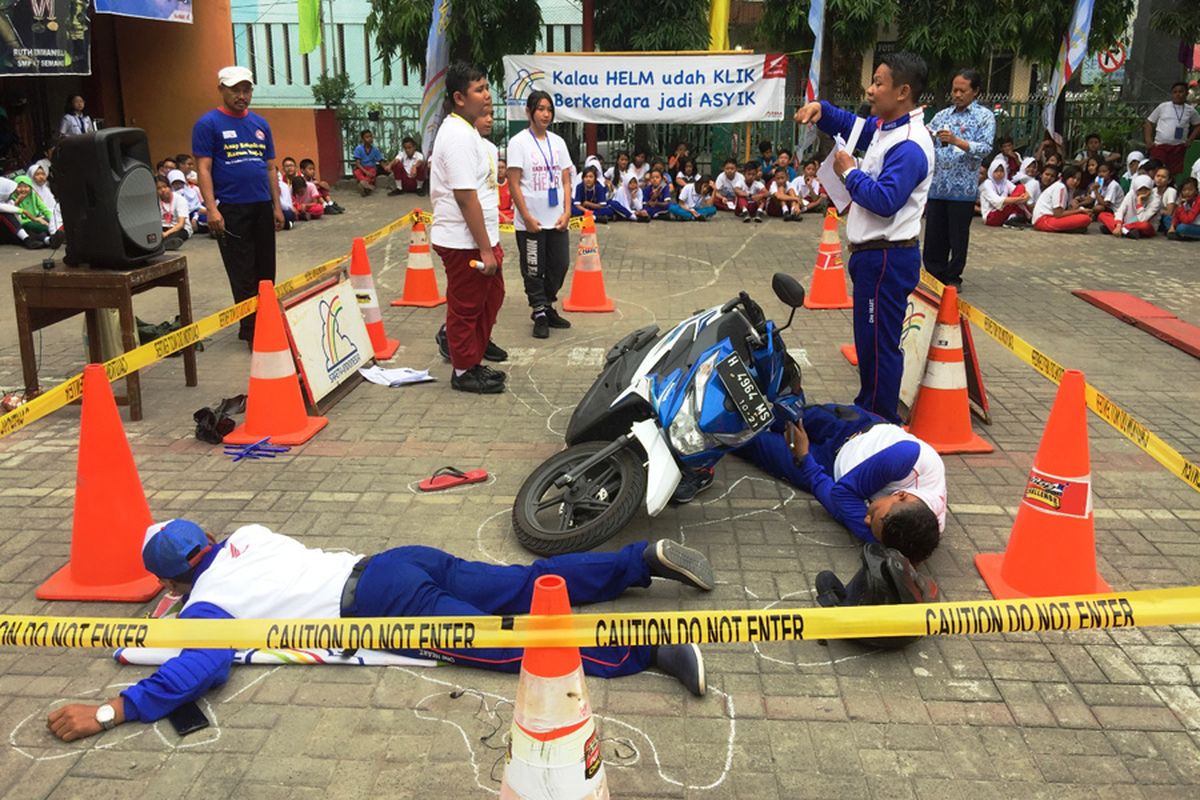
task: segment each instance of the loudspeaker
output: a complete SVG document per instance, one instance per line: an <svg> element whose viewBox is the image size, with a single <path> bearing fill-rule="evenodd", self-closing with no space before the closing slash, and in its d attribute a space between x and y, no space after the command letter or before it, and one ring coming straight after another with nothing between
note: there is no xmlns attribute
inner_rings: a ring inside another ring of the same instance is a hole
<svg viewBox="0 0 1200 800"><path fill-rule="evenodd" d="M126 269L143 263L163 253L162 227L155 181L145 131L133 128L110 128L83 135L66 137L61 140L52 164L53 190L61 206L66 246L65 262L73 266L87 264L93 268Z"/></svg>

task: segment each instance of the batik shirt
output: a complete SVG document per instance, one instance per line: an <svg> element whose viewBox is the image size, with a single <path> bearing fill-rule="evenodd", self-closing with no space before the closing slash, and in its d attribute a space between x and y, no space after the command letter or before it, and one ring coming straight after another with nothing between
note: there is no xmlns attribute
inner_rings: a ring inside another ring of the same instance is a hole
<svg viewBox="0 0 1200 800"><path fill-rule="evenodd" d="M995 133L995 118L992 112L973 102L960 112L953 106L939 111L927 125L934 139L935 166L929 199L974 202L978 192L978 171L984 160L992 151ZM967 152L952 144L942 144L937 134L945 128L955 136L969 142Z"/></svg>

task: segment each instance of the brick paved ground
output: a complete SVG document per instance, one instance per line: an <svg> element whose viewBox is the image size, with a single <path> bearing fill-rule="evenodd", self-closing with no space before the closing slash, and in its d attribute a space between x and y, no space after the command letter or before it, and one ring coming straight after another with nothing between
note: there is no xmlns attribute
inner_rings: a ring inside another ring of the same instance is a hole
<svg viewBox="0 0 1200 800"><path fill-rule="evenodd" d="M943 639L884 654L837 642L707 648L711 695L699 701L656 674L588 684L602 722L612 794L622 797L1132 798L1195 798L1200 790L1200 627ZM152 508L157 516L187 515L224 534L243 522L262 522L312 544L369 552L410 542L430 543L468 557L498 561L525 560L508 529L508 509L525 474L558 447L572 405L594 376L598 357L621 333L652 321L667 323L747 287L773 315L782 311L766 287L776 269L809 275L820 223L746 225L724 218L704 226L610 226L599 233L605 276L619 313L573 317L575 328L543 342L531 340L508 238L510 294L496 337L513 351L509 394L483 399L452 393L431 339L442 311L386 308L387 326L404 344L394 364L435 369L442 382L398 391L363 385L333 410L329 428L311 443L276 462L234 464L191 437L191 411L244 389L249 355L226 329L200 355L200 388L185 389L177 359L145 372L146 420L126 426ZM93 699L148 673L117 666L102 653L0 650L0 793L9 798L59 797L482 797L496 792L515 678L456 669L234 668L229 684L207 698L215 727L181 741L165 726L129 725L83 743L61 745L42 728L46 711L64 698ZM1198 324L1197 246L976 228L965 296L1103 389L1184 453L1200 453L1200 367L1196 360L1068 295L1071 288L1130 289ZM611 547L642 537L675 536L709 553L722 583L710 597L657 582L620 600L622 610L811 604L811 581L820 569L853 570L857 549L814 501L730 459L702 502L636 521ZM997 445L993 456L947 458L951 511L944 545L927 566L952 600L988 596L971 562L976 552L1002 549L1054 390L1053 386L980 333L976 337L996 422L982 433ZM1091 429L1101 573L1118 589L1172 586L1200 582L1200 497L1093 416ZM147 607L37 602L33 589L68 557L78 411L69 408L0 443L0 505L11 520L0 535L0 611L19 613L143 615ZM351 214L306 225L280 239L282 277L348 249L350 235L370 231L411 206L393 199L346 197ZM835 351L849 336L848 311L802 312L786 339L807 354L806 384L815 400L852 397L856 376ZM212 241L187 244L196 309L206 313L228 304L227 285ZM41 343L42 373L61 380L81 364L80 322L47 330ZM445 463L490 468L495 482L455 492L419 497L412 484ZM402 233L371 248L381 296L396 297L402 285L407 236ZM0 303L0 385L16 389L21 377L11 309ZM170 295L139 297L138 313L153 322L168 317ZM11 247L0 254L5 272L30 262Z"/></svg>

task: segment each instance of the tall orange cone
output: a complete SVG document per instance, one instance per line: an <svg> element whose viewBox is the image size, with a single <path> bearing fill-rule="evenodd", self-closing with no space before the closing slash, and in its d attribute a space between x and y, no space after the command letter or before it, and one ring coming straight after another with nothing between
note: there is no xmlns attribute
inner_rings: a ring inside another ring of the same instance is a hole
<svg viewBox="0 0 1200 800"><path fill-rule="evenodd" d="M977 554L976 566L996 599L1111 592L1111 587L1097 572L1084 376L1079 370L1066 370L1064 374L1041 440L1004 554Z"/></svg>
<svg viewBox="0 0 1200 800"><path fill-rule="evenodd" d="M398 340L388 338L385 331L364 239L357 236L353 241L350 274L350 280L369 336L376 360L388 360L394 355L399 345Z"/></svg>
<svg viewBox="0 0 1200 800"><path fill-rule="evenodd" d="M69 563L61 568L37 589L36 598L44 600L144 602L158 594L162 588L157 578L145 570L141 556L143 537L152 519L133 457L124 432L104 366L91 363L83 372L83 394L72 537Z"/></svg>
<svg viewBox="0 0 1200 800"><path fill-rule="evenodd" d="M594 722L578 648L530 648L525 651L520 674L504 775L500 791L501 800L608 800L609 794L600 751L600 738ZM535 581L530 614L571 614L566 582L558 575L543 575Z"/></svg>
<svg viewBox="0 0 1200 800"><path fill-rule="evenodd" d="M416 216L411 235L408 260L402 297L391 301L391 306L409 306L431 308L446 303L446 297L439 294L424 223L420 209L415 209Z"/></svg>
<svg viewBox="0 0 1200 800"><path fill-rule="evenodd" d="M910 419L909 431L932 446L939 453L991 453L993 446L973 432L971 423L965 363L956 288L948 285L944 290L924 372Z"/></svg>
<svg viewBox="0 0 1200 800"><path fill-rule="evenodd" d="M563 309L572 312L612 312L615 308L614 302L606 295L593 215L590 211L585 211L582 225L570 295L563 303Z"/></svg>
<svg viewBox="0 0 1200 800"><path fill-rule="evenodd" d="M253 342L245 422L223 438L225 444L251 444L269 436L272 444L292 446L302 444L324 428L328 421L325 417L308 417L292 355L285 332L283 319L272 282L260 280L256 324Z"/></svg>
<svg viewBox="0 0 1200 800"><path fill-rule="evenodd" d="M810 309L841 309L852 308L853 304L847 292L838 226L838 215L836 209L830 207L826 214L819 248L809 290L805 297L804 306Z"/></svg>

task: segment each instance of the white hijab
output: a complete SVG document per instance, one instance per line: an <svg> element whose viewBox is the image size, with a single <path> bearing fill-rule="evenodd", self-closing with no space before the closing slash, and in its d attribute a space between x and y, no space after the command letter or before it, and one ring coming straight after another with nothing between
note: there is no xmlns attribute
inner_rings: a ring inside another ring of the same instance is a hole
<svg viewBox="0 0 1200 800"><path fill-rule="evenodd" d="M1130 169L1130 164L1136 161L1140 165L1141 162L1145 160L1145 155L1140 151L1133 151L1127 156L1126 161L1127 168L1123 177L1127 179L1132 179L1134 176Z"/></svg>
<svg viewBox="0 0 1200 800"><path fill-rule="evenodd" d="M636 211L642 208L642 195L640 189L636 190L631 193L628 187L628 180L623 179L620 185L614 193L616 201L630 211Z"/></svg>
<svg viewBox="0 0 1200 800"><path fill-rule="evenodd" d="M1026 157L1021 162L1016 176L1017 181L1023 183L1027 180L1037 180L1037 176L1028 176L1026 173L1028 168L1031 164L1036 163L1037 159L1033 157Z"/></svg>
<svg viewBox="0 0 1200 800"><path fill-rule="evenodd" d="M45 173L48 180L50 171L39 161L30 166L26 172L27 176L32 184L33 190L48 208L54 210L57 204L57 201L47 181L41 184L35 180L34 176L37 170L42 169Z"/></svg>
<svg viewBox="0 0 1200 800"><path fill-rule="evenodd" d="M992 187L999 197L1007 197L1016 188L1007 175L1008 165L1007 157L1002 154L997 154L988 169L988 179L991 183ZM998 181L994 178L994 173L998 167L1004 170L1004 177Z"/></svg>

